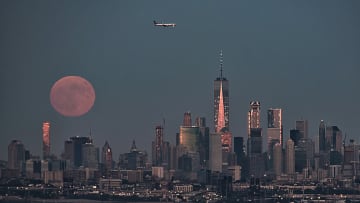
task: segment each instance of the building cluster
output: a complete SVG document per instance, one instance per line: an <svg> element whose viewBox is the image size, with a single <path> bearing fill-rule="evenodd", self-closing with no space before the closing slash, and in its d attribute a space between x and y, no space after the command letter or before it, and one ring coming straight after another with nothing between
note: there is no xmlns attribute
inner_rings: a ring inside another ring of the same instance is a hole
<svg viewBox="0 0 360 203"><path fill-rule="evenodd" d="M222 59L221 53L220 70L220 76L214 80L214 104L213 131L208 128L205 117L196 117L194 123L190 112L185 112L183 122L179 127L179 131L176 135L176 143L172 144L164 139L164 125L155 126L154 139L152 143L151 160L146 151L138 149L134 140L128 153L120 154L118 161L114 161L112 149L107 141L100 151L94 144L90 132L90 137L72 137L64 143L64 151L60 158L50 154L50 122L43 122L43 154L42 158L31 155L19 140L12 140L8 147L8 159L7 166L1 170L1 178L22 177L41 180L47 183L62 185L68 182L72 184L84 184L95 183L115 187L125 181L136 183L146 181L180 180L216 186L238 181L250 181L250 179L285 182L295 182L307 180L316 181L340 181L357 179L360 173L359 160L359 145L352 140L346 145L346 137L337 126L327 126L324 121L320 122L317 136L310 138L308 131L308 121L303 119L295 122L295 127L288 132L283 131L282 108L271 108L267 110L267 123L265 130L260 122L261 113L261 106L259 101L251 101L248 113L247 136L234 136L230 129L229 104L229 81L223 76ZM284 140L284 132L290 138Z"/></svg>

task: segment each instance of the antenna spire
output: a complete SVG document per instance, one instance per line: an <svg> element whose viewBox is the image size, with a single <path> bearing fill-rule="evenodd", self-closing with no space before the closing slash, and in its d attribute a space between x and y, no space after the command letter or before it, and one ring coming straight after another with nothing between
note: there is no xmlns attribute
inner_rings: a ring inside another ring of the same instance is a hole
<svg viewBox="0 0 360 203"><path fill-rule="evenodd" d="M223 77L223 53L221 49L220 51L220 78L222 81Z"/></svg>

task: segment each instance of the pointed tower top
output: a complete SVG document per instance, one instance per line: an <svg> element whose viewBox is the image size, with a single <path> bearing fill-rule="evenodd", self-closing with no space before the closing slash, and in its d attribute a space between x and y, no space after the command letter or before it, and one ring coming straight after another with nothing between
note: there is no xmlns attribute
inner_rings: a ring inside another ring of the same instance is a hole
<svg viewBox="0 0 360 203"><path fill-rule="evenodd" d="M136 148L135 140L133 140L132 145L130 151L132 152L137 151L137 146Z"/></svg>
<svg viewBox="0 0 360 203"><path fill-rule="evenodd" d="M104 148L109 148L109 144L107 140L106 139L104 146Z"/></svg>
<svg viewBox="0 0 360 203"><path fill-rule="evenodd" d="M221 49L220 51L220 79L224 78L223 77L222 72L223 74L223 53Z"/></svg>

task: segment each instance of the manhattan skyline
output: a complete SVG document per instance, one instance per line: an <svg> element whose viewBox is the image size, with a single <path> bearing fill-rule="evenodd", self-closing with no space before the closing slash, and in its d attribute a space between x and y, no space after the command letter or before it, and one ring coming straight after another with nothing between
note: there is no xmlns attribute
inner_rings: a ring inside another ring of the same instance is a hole
<svg viewBox="0 0 360 203"><path fill-rule="evenodd" d="M295 128L295 120L308 119L310 139L317 135L320 121L324 120L327 125L336 125L352 139L359 143L360 85L360 11L360 1L272 2L220 2L216 1L200 2L141 2L110 1L106 2L88 1L16 1L0 1L0 113L1 133L0 160L7 160L7 147L13 139L18 139L35 155L42 156L42 122L47 121L51 122L50 133L51 153L58 155L64 150L64 141L74 136L88 136L91 129L95 146L103 146L107 139L112 149L115 161L121 153L128 152L134 139L139 148L151 153L151 143L155 136L155 127L165 120L164 139L173 143L182 121L184 112L190 111L194 118L198 116L206 117L206 124L213 130L213 81L220 73L219 52L223 50L223 75L229 80L231 132L233 136L247 137L247 114L250 102L254 100L261 102L261 127L266 130L266 113L269 108L282 108L284 143L289 136L289 130ZM51 87L58 79L68 75L78 75L87 79L94 87L97 97L93 108L84 116L72 118L61 116L51 106L49 96ZM153 26L152 20L175 22L178 26L170 29Z"/></svg>

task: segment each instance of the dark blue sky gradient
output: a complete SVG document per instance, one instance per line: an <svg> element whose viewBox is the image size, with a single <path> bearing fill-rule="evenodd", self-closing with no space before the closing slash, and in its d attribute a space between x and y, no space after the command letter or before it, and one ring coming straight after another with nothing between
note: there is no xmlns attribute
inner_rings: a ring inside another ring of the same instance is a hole
<svg viewBox="0 0 360 203"><path fill-rule="evenodd" d="M91 127L95 145L102 147L107 139L114 151L116 161L120 153L128 152L133 138L139 148L147 150L151 155L151 142L154 138L155 126L166 120L165 139L174 142L185 111L191 111L193 119L197 116L206 116L208 125L213 129L213 81L219 74L219 53L222 48L224 55L224 75L230 80L230 128L234 136L245 136L247 111L251 100L260 100L262 112L262 127L266 129L266 110L271 107L283 108L284 133L286 140L290 129L295 127L295 120L303 118L309 120L311 138L315 136L321 118L329 125L336 125L351 138L359 142L360 88L360 1L334 1L330 0L308 1L152 1L99 1L91 0L59 1L51 0L37 1L1 0L0 5L0 122L0 159L7 160L7 147L12 139L20 139L33 154L41 155L42 143L42 121L47 120L51 121L51 151L58 155L63 151L63 141L72 136L87 136ZM49 101L50 88L55 81L66 75L79 75L93 83L97 96L93 110L84 116L75 118L63 117L53 110ZM176 28L153 27L152 20L177 23Z"/></svg>

